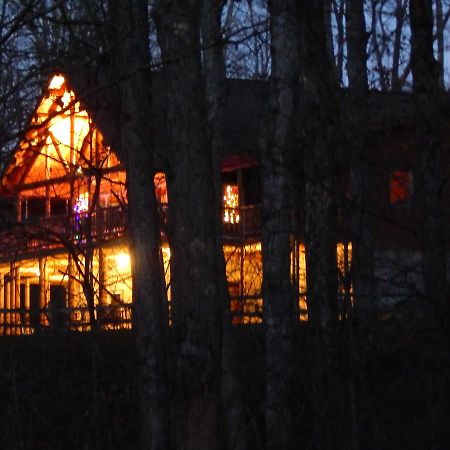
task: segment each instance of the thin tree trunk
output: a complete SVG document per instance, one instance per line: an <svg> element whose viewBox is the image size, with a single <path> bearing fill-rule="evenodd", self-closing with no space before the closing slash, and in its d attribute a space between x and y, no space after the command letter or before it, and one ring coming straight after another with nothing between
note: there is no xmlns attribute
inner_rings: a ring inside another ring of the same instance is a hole
<svg viewBox="0 0 450 450"><path fill-rule="evenodd" d="M445 182L445 176L443 172L444 165L440 135L438 103L440 93L439 66L434 57L433 48L433 17L431 0L410 0L410 10L412 41L412 58L413 90L415 102L416 132L416 187L415 192L416 208L418 215L419 234L422 242L422 269L427 297L430 305L439 318L447 317L449 307L446 302L447 276L445 233L443 215L442 188Z"/></svg>
<svg viewBox="0 0 450 450"><path fill-rule="evenodd" d="M343 74L344 66L344 46L345 42L344 23L344 1L340 0L333 0L332 2L336 20L336 24L337 30L336 29L337 51L337 57L336 61L338 77L339 86L342 82L344 73Z"/></svg>
<svg viewBox="0 0 450 450"><path fill-rule="evenodd" d="M301 13L300 11L302 38L301 42L302 52L302 61L303 85L301 93L303 126L305 138L306 216L306 229L308 261L308 297L310 319L322 329L328 329L337 319L337 283L335 219L335 166L333 145L336 131L335 100L335 85L326 45L324 27L324 18L322 2L314 4L304 1Z"/></svg>
<svg viewBox="0 0 450 450"><path fill-rule="evenodd" d="M354 308L358 317L365 318L374 310L374 302L376 298L376 289L374 273L374 244L372 210L371 212L372 198L368 144L365 132L369 118L367 101L368 91L367 66L367 55L366 51L367 37L363 0L346 0L346 14L349 90L350 112L348 117L347 128L349 146L351 187L351 224L352 256L351 269L353 288L353 298ZM348 348L345 356L348 360L349 371L346 381L348 387L352 429L352 442L354 450L359 449L359 429L358 400L355 367L358 356L358 348L355 344L353 321L347 321L346 325Z"/></svg>
<svg viewBox="0 0 450 450"><path fill-rule="evenodd" d="M203 0L202 11L202 25L203 63L205 79L205 86L208 115L209 128L212 134L211 144L213 160L216 203L219 208L216 212L217 225L217 253L220 257L218 263L219 270L218 275L219 293L221 297L223 330L222 355L221 395L224 426L225 448L232 450L244 450L248 447L245 433L245 416L241 390L241 384L238 372L238 364L236 350L238 346L236 341L237 335L232 329L232 321L222 241L222 210L221 206L222 192L222 183L220 159L220 151L224 144L222 135L224 110L226 100L225 83L225 68L224 53L221 26L222 0ZM231 10L233 5L229 2L229 7Z"/></svg>
<svg viewBox="0 0 450 450"><path fill-rule="evenodd" d="M172 402L176 424L176 445L177 449L214 450L220 447L220 377L222 330L221 316L223 296L220 291L224 287L219 274L223 254L218 252L217 219L219 209L214 180L214 164L211 149L211 140L208 136L204 80L202 74L200 46L200 21L202 4L201 0L160 0L155 7L155 19L162 56L166 91L168 124L170 132L170 152L167 156L169 164L168 183L170 203L169 220L169 236L172 254L171 263L172 273L173 339L176 362L176 377Z"/></svg>
<svg viewBox="0 0 450 450"><path fill-rule="evenodd" d="M291 406L293 383L292 377L293 367L293 328L295 317L295 297L290 275L290 249L292 198L292 162L294 139L294 129L297 118L296 112L299 81L298 30L296 2L292 0L271 0L268 5L271 21L272 85L271 112L269 137L263 148L262 159L262 193L263 199L262 224L263 285L266 362L266 400L265 404L267 449L290 449L294 447L293 428L293 415Z"/></svg>
<svg viewBox="0 0 450 450"><path fill-rule="evenodd" d="M316 445L320 448L331 439L326 417L333 386L333 369L336 356L334 346L337 315L337 280L336 243L335 179L334 144L337 127L335 96L336 86L327 50L325 26L324 2L313 2L302 0L300 13L302 89L300 94L304 141L306 190L305 197L306 222L305 226L307 257L307 286L308 316L315 334L315 346L314 385L316 392L314 415L317 432L317 440Z"/></svg>
<svg viewBox="0 0 450 450"><path fill-rule="evenodd" d="M444 84L445 66L445 55L444 40L445 42L444 33L444 24L443 9L442 0L435 0L436 18L436 30L437 52L437 59L440 65L440 71L439 78L440 88L443 90L445 86Z"/></svg>
<svg viewBox="0 0 450 450"><path fill-rule="evenodd" d="M401 40L405 18L406 14L407 2L406 0L396 0L396 6L395 13L396 25L394 35L393 51L392 74L391 73L392 82L391 83L392 91L397 91L401 90L402 85L400 82L399 71L401 52Z"/></svg>
<svg viewBox="0 0 450 450"><path fill-rule="evenodd" d="M351 142L350 157L351 191L352 198L351 219L351 234L353 246L352 259L352 277L356 311L358 316L365 316L373 309L375 296L373 222L371 210L372 196L370 177L370 166L368 148L364 131L369 119L367 103L368 87L367 76L366 31L363 4L363 0L346 0L347 8L347 34L350 113L348 119L348 126L349 142Z"/></svg>
<svg viewBox="0 0 450 450"><path fill-rule="evenodd" d="M379 75L379 79L380 87L382 91L388 91L388 85L386 79L386 71L383 62L383 57L382 53L380 49L381 44L377 35L377 27L378 15L377 10L378 0L371 0L371 38L372 50L375 55L376 60L377 64L377 68Z"/></svg>
<svg viewBox="0 0 450 450"><path fill-rule="evenodd" d="M111 12L114 16L117 31L121 98L121 156L127 172L128 212L130 235L130 249L132 264L133 298L133 324L137 352L138 372L138 398L140 410L140 449L169 449L169 427L167 361L167 334L168 328L167 305L164 293L159 254L159 239L158 220L153 179L153 152L150 132L151 126L151 83L148 69L149 59L148 26L146 0L131 0L127 2L119 1L112 3Z"/></svg>

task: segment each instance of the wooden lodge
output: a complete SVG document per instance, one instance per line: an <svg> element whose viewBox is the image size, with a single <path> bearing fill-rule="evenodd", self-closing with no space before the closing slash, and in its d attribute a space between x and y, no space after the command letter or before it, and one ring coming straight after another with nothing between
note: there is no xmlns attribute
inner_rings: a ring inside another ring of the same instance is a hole
<svg viewBox="0 0 450 450"><path fill-rule="evenodd" d="M59 328L82 331L90 329L94 321L104 329L131 328L132 300L131 268L127 242L127 198L124 168L115 152L113 131L105 138L100 128L107 128L105 117L94 114L77 99L73 89L61 74L51 78L24 136L3 171L0 181L0 197L3 219L0 224L0 335L32 334L47 329ZM262 112L267 99L267 85L261 82L229 80L228 112L224 120L224 145L233 150L223 152L223 243L234 324L260 323L262 319L262 272L259 175L257 144ZM372 141L373 200L372 209L375 223L377 300L388 304L409 298L422 288L413 203L414 155L411 122L411 104L407 95L389 96L381 94L372 97ZM352 293L348 275L351 261L352 239L348 232L347 173L345 147L337 150L337 184L342 190L337 193L339 231L337 238L337 261L341 294L347 298ZM291 260L292 281L298 293L299 319L307 320L305 248L302 237L302 202L298 205L299 229L293 234ZM153 177L162 222L167 217L168 199L164 172L159 172ZM164 147L164 120L158 118L164 108L161 98L156 97L155 146ZM167 292L170 301L170 247L162 234L161 259L164 267ZM303 175L300 169L298 176L301 191Z"/></svg>
<svg viewBox="0 0 450 450"><path fill-rule="evenodd" d="M3 218L0 234L0 334L31 334L45 329L62 328L81 331L90 329L93 319L104 329L131 328L132 290L130 259L127 243L127 199L124 169L116 154L107 143L87 111L80 103L63 75L55 75L51 79L25 135L3 171L0 190ZM243 198L243 172L257 184L258 173L254 158L230 156L224 159L223 213L224 247L231 298L236 323L260 322L262 309L261 287L262 271L259 206L249 194L246 203ZM168 200L164 172L153 177L162 221L166 218ZM162 234L161 255L166 276L167 295L170 300L170 249ZM304 255L297 254L296 268L304 267Z"/></svg>

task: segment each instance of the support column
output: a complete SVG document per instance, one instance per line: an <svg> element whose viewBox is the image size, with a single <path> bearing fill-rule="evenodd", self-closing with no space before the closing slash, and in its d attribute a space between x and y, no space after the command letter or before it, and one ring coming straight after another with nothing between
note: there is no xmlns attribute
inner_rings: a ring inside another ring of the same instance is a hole
<svg viewBox="0 0 450 450"><path fill-rule="evenodd" d="M76 279L76 268L73 256L69 254L68 257L68 270L67 268L68 278L67 292L68 298L69 320L70 325L77 322L77 314L74 308L76 308L77 304L78 283Z"/></svg>
<svg viewBox="0 0 450 450"><path fill-rule="evenodd" d="M14 319L16 325L15 334L21 334L21 329L20 325L22 325L20 312L21 302L20 290L21 278L19 267L14 267L14 282L15 292L14 296L15 302L14 306L15 310Z"/></svg>
<svg viewBox="0 0 450 450"><path fill-rule="evenodd" d="M49 218L51 214L51 210L50 193L50 186L47 185L46 188L45 208L45 217Z"/></svg>
<svg viewBox="0 0 450 450"><path fill-rule="evenodd" d="M106 306L108 302L107 299L108 295L106 287L107 283L107 274L105 270L105 253L104 249L100 248L98 250L98 254L99 276L98 274L99 280L99 306Z"/></svg>
<svg viewBox="0 0 450 450"><path fill-rule="evenodd" d="M5 311L4 313L5 305L5 299L4 292L5 294L4 278L4 274L0 272L0 309L3 310L0 314L0 325L4 324L5 320ZM4 329L3 328L2 331L2 335L4 331Z"/></svg>
<svg viewBox="0 0 450 450"><path fill-rule="evenodd" d="M5 324L8 325L10 324L10 320L11 296L11 281L10 274L7 274L7 276L5 276L5 288L4 294L5 298L4 307L5 307L4 320ZM6 334L9 334L9 327L8 329Z"/></svg>
<svg viewBox="0 0 450 450"><path fill-rule="evenodd" d="M10 334L14 335L16 330L15 327L17 324L16 312L14 311L16 306L16 282L15 269L13 264L11 265L10 274L10 307L9 322L12 327L10 327Z"/></svg>
<svg viewBox="0 0 450 450"><path fill-rule="evenodd" d="M41 325L45 323L44 314L44 310L47 305L47 289L46 258L40 258L39 261L39 324Z"/></svg>
<svg viewBox="0 0 450 450"><path fill-rule="evenodd" d="M28 331L29 333L30 321L31 304L30 299L30 280L28 277L25 281L24 303L23 308L23 312L24 324L28 327Z"/></svg>
<svg viewBox="0 0 450 450"><path fill-rule="evenodd" d="M17 194L16 205L16 217L18 222L21 222L23 218L22 215L22 199L19 192L18 196Z"/></svg>
<svg viewBox="0 0 450 450"><path fill-rule="evenodd" d="M5 305L5 309L7 310L11 309L11 278L10 274L7 274L4 279L5 281Z"/></svg>

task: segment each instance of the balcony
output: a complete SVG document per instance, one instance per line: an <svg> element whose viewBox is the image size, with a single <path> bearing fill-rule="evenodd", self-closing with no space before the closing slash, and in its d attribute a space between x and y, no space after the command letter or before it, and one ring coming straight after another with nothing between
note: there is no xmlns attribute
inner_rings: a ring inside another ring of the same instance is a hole
<svg viewBox="0 0 450 450"><path fill-rule="evenodd" d="M250 238L259 239L261 232L261 211L259 205L250 205L237 208L224 208L223 219L223 236L225 241L232 241L238 239L245 240Z"/></svg>
<svg viewBox="0 0 450 450"><path fill-rule="evenodd" d="M75 246L82 248L88 245L97 245L124 236L127 228L126 208L122 205L108 208L99 208L92 213L83 213L75 215L46 217L19 223L15 223L0 232L0 262L22 259L42 254L50 253ZM260 206L253 205L236 208L224 208L223 236L226 242L247 240L248 239L260 239ZM168 211L167 204L160 208L161 220L166 223L168 219Z"/></svg>
<svg viewBox="0 0 450 450"><path fill-rule="evenodd" d="M88 245L93 245L123 236L126 230L126 215L122 206L100 208L91 214L85 213L67 216L52 216L15 224L0 232L0 260L18 259L75 245L81 247Z"/></svg>
<svg viewBox="0 0 450 450"><path fill-rule="evenodd" d="M85 305L81 307L61 308L56 311L52 311L50 307L34 310L23 308L0 309L0 336L9 335L29 335L44 331L87 331L91 330L92 324L90 319L89 310ZM121 305L96 305L95 310L95 320L98 327L104 330L110 330L131 329L132 323L132 307L128 304Z"/></svg>

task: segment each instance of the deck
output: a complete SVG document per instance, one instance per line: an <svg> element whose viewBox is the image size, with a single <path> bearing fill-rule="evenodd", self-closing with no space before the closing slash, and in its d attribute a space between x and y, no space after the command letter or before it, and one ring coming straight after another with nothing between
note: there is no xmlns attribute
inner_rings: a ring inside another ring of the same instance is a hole
<svg viewBox="0 0 450 450"><path fill-rule="evenodd" d="M127 223L126 206L116 206L107 208L97 208L94 212L67 216L52 216L24 222L18 222L6 225L0 233L0 262L7 262L36 257L65 250L69 250L75 246L80 249L89 245L97 246L117 238L125 237L127 230ZM260 238L260 206L246 206L230 210L229 207L226 211L229 218L232 212L233 221L223 221L223 232L224 242L241 241ZM165 206L161 211L161 220L167 223L168 211Z"/></svg>

